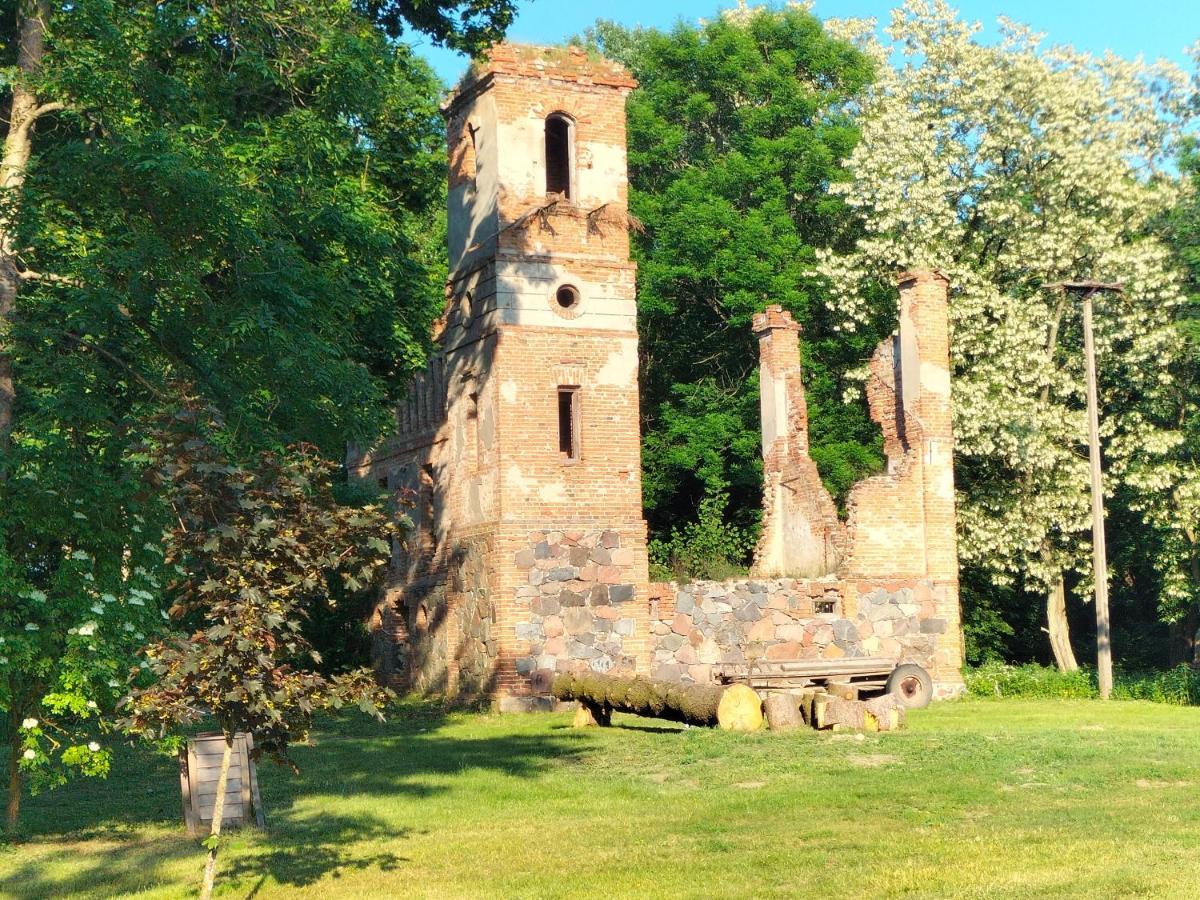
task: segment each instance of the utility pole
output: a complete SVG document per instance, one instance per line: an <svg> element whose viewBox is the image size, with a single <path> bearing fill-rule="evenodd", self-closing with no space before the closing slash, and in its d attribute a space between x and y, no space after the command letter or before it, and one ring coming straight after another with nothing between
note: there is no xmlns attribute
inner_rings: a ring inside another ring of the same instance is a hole
<svg viewBox="0 0 1200 900"><path fill-rule="evenodd" d="M1059 285L1074 297L1081 299L1085 358L1092 512L1094 594L1097 623L1097 663L1100 698L1107 700L1111 694L1113 677L1106 549L1105 542L1102 473L1098 426L1097 380L1093 326L1093 296L1098 293L1121 292L1121 285L1095 282L1069 282Z"/></svg>

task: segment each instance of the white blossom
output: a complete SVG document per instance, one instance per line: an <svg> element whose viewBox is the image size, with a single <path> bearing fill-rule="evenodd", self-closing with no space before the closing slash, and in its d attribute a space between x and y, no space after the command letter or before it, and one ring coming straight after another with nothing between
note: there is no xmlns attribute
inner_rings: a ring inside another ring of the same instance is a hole
<svg viewBox="0 0 1200 900"><path fill-rule="evenodd" d="M88 750L94 753L100 751L100 746L98 742L93 741L87 744Z"/></svg>
<svg viewBox="0 0 1200 900"><path fill-rule="evenodd" d="M23 754L23 758L28 761L36 759L36 752L32 749L26 749Z"/></svg>
<svg viewBox="0 0 1200 900"><path fill-rule="evenodd" d="M27 730L36 728L38 724L38 720L35 718L29 717L31 718L26 718L22 721L21 728Z"/></svg>

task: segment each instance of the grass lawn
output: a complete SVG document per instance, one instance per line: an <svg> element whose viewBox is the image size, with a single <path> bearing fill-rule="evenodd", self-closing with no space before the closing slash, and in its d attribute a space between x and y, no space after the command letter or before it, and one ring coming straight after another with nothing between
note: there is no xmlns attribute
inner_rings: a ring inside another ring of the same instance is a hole
<svg viewBox="0 0 1200 900"><path fill-rule="evenodd" d="M912 715L906 732L863 737L812 733L742 736L618 716L613 729L570 730L568 714L493 717L413 708L383 725L353 719L324 723L314 748L298 748L299 777L265 763L259 770L270 829L235 833L224 847L218 879L220 896L264 899L274 897L776 897L818 894L840 897L1198 896L1200 882L1200 710L1133 702L975 700L940 705ZM195 894L203 852L182 830L177 772L173 761L131 752L119 758L108 781L80 782L27 801L25 841L0 846L0 897L183 897Z"/></svg>

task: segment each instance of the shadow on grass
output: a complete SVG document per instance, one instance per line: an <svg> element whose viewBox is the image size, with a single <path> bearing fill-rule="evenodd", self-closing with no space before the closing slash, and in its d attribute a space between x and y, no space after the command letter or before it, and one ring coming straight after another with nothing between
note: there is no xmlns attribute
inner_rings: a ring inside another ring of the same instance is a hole
<svg viewBox="0 0 1200 900"><path fill-rule="evenodd" d="M410 831L373 816L337 816L323 811L312 817L301 818L289 813L282 816L279 825L271 828L261 844L232 858L220 870L220 880L227 885L232 884L240 890L249 888L246 898L254 898L267 882L297 887L312 884L330 872L336 876L347 870L378 869L384 871L394 870L408 860L391 852L354 853L345 849L345 845L365 840L394 841L407 837Z"/></svg>
<svg viewBox="0 0 1200 900"><path fill-rule="evenodd" d="M682 733L687 730L685 726L681 725L670 726L670 725L659 726L641 725L636 725L624 723L614 723L611 727L620 730L632 731L656 734L677 734Z"/></svg>
<svg viewBox="0 0 1200 900"><path fill-rule="evenodd" d="M404 824L366 811L344 813L347 801L365 799L382 804L399 797L427 797L453 789L450 777L472 769L517 778L534 778L552 766L573 762L590 744L578 735L477 727L446 733L451 720L442 709L427 705L405 705L384 723L349 716L322 720L314 731L314 746L294 748L299 775L261 760L259 776L268 826L265 832L235 832L219 878L254 897L265 884L304 886L346 869L395 869L407 860L389 850L363 852L361 843L394 845L412 833ZM187 837L183 825L175 760L128 748L119 751L108 780L74 782L59 790L28 798L21 814L30 858L14 867L0 864L9 874L0 881L0 897L56 897L71 893L109 896L169 883L178 885L181 860L194 860L198 880L203 852L197 839ZM21 842L6 851L22 855ZM171 832L146 833L154 826Z"/></svg>

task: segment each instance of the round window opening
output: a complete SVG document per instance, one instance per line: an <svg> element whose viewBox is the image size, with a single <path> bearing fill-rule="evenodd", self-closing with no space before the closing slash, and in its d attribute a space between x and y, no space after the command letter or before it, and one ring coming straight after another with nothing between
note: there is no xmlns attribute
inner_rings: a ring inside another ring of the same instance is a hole
<svg viewBox="0 0 1200 900"><path fill-rule="evenodd" d="M557 304L561 309L566 310L572 309L578 305L580 300L580 295L578 289L571 285L564 284L557 289L555 296L555 300Z"/></svg>

